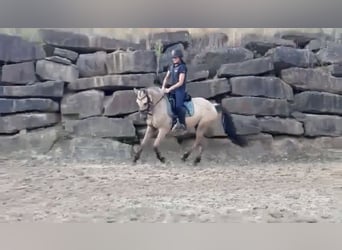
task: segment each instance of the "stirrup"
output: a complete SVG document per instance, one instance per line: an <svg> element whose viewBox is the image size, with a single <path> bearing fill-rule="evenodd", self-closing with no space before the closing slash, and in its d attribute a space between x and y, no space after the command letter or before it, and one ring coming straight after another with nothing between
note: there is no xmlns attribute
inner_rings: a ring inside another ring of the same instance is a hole
<svg viewBox="0 0 342 250"><path fill-rule="evenodd" d="M187 130L185 125L180 123L181 122L178 122L173 126L172 131L172 132L179 131L183 131L181 130L185 131Z"/></svg>

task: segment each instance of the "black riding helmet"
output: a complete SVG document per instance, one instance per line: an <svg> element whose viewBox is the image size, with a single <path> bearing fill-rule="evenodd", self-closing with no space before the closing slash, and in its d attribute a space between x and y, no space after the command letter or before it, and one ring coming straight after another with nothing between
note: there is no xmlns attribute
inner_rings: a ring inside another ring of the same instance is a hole
<svg viewBox="0 0 342 250"><path fill-rule="evenodd" d="M172 57L176 57L183 58L183 52L182 51L178 49L173 49L171 53Z"/></svg>

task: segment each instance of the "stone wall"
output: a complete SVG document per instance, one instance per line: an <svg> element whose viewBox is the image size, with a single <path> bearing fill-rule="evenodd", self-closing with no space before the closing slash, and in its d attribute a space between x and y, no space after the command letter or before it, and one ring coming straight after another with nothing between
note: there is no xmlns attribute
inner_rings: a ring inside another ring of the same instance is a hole
<svg viewBox="0 0 342 250"><path fill-rule="evenodd" d="M194 97L204 97L222 106L232 113L239 134L251 139L303 138L329 138L340 139L342 135L342 45L337 43L328 35L321 33L280 32L271 37L249 34L243 37L240 48L228 46L228 35L219 32L193 37L186 31L152 33L148 38L137 43L110 38L43 29L40 33L43 43L33 43L16 36L0 35L1 82L0 87L0 151L3 156L26 156L34 154L45 154L53 152L61 157L125 159L129 159L133 143L137 143L144 132L145 124L139 118L133 88L146 87L160 85L170 60L170 53L173 48L179 48L184 50L189 72L188 91ZM214 125L207 137L212 138L212 143L225 136L219 123Z"/></svg>

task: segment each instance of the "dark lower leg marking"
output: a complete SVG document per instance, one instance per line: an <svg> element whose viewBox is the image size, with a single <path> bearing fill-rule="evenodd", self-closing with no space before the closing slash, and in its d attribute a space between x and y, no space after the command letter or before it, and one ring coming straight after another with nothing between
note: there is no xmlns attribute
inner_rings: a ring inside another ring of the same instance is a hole
<svg viewBox="0 0 342 250"><path fill-rule="evenodd" d="M197 156L194 161L194 165L198 165L196 164L200 163L203 150L203 147L201 142L199 145L199 152Z"/></svg>
<svg viewBox="0 0 342 250"><path fill-rule="evenodd" d="M165 163L165 157L161 156L161 154L158 148L156 147L154 147L154 149L157 159L161 161L163 163Z"/></svg>
<svg viewBox="0 0 342 250"><path fill-rule="evenodd" d="M194 161L194 165L198 165L196 164L200 163L201 160L201 156L197 156Z"/></svg>
<svg viewBox="0 0 342 250"><path fill-rule="evenodd" d="M142 147L140 147L138 151L135 153L133 161L135 163L139 160L142 152Z"/></svg>
<svg viewBox="0 0 342 250"><path fill-rule="evenodd" d="M182 160L185 161L187 160L191 152L187 152L182 156Z"/></svg>

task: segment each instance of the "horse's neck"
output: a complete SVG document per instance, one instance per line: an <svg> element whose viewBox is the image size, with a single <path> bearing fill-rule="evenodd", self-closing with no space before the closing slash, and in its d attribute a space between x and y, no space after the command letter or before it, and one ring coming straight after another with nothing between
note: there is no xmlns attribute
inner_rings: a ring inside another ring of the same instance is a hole
<svg viewBox="0 0 342 250"><path fill-rule="evenodd" d="M159 93L154 92L153 95L153 105L154 107L152 113L152 120L157 121L157 122L161 121L161 122L167 119L168 114L167 111L167 99L163 94L158 92Z"/></svg>
<svg viewBox="0 0 342 250"><path fill-rule="evenodd" d="M156 92L153 93L153 98L154 112L158 112L158 113L165 110L162 110L166 108L166 103L164 102L168 100L167 99L163 94L156 91Z"/></svg>

